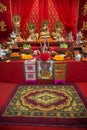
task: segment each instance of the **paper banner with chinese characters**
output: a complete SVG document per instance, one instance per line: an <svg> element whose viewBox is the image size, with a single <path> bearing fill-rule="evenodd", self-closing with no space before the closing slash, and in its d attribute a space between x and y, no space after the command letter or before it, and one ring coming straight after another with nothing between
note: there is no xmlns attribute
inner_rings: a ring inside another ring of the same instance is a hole
<svg viewBox="0 0 87 130"><path fill-rule="evenodd" d="M11 32L11 18L10 5L10 0L0 0L0 40L3 39L5 39L9 37L9 33Z"/></svg>
<svg viewBox="0 0 87 130"><path fill-rule="evenodd" d="M79 0L79 10L78 23L78 29L80 32L80 29L83 33L84 38L87 38L87 0Z"/></svg>

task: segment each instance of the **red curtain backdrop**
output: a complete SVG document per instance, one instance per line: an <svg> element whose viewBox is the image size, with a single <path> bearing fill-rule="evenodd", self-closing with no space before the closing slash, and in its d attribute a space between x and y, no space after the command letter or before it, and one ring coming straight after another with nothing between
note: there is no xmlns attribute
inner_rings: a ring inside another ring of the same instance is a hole
<svg viewBox="0 0 87 130"><path fill-rule="evenodd" d="M36 28L36 30L35 31L39 33L40 29L40 25L39 20L40 20L39 15L39 2L38 4L39 0L35 0L34 5L33 3L32 9L29 16L28 21L28 25L31 21L32 22L35 24ZM28 31L28 33L29 33L29 32Z"/></svg>
<svg viewBox="0 0 87 130"><path fill-rule="evenodd" d="M78 24L78 30L81 30L83 33L84 38L87 38L87 0L80 0L79 7L79 11Z"/></svg>
<svg viewBox="0 0 87 130"><path fill-rule="evenodd" d="M11 26L10 28L11 24L11 17L10 13L11 15L10 10L10 0L0 0L0 39L4 40L5 39L8 37L9 37L9 35L11 32Z"/></svg>
<svg viewBox="0 0 87 130"><path fill-rule="evenodd" d="M12 20L12 16L16 14L19 14L21 18L21 25L20 29L23 38L27 38L29 34L28 33L28 26L29 22L31 22L35 23L35 24L38 29L37 31L40 32L41 22L43 19L47 19L49 23L49 29L51 32L54 28L54 23L60 19L63 23L67 32L72 31L74 36L75 36L77 30L77 26L78 10L78 1L80 0L7 0L0 0L0 1L6 5L7 10L2 13L1 11L0 14L0 21L3 20L6 22L6 27L5 25L6 31L0 31L0 38L6 38L12 30L13 28ZM0 29L1 27L1 22L0 24Z"/></svg>
<svg viewBox="0 0 87 130"><path fill-rule="evenodd" d="M47 19L49 19L48 16L48 0L39 0L39 23L41 23L43 19L49 20Z"/></svg>
<svg viewBox="0 0 87 130"><path fill-rule="evenodd" d="M48 5L48 16L49 14L48 18L49 16L48 22L49 20L49 29L51 32L54 31L54 26L57 21L59 21L59 17L57 12L55 8L52 0L49 0Z"/></svg>
<svg viewBox="0 0 87 130"><path fill-rule="evenodd" d="M72 31L72 32L74 36L74 38L77 30L76 21L77 23L78 9L78 0L53 0L54 5L57 12L61 21L62 21L65 27L65 29L67 32Z"/></svg>

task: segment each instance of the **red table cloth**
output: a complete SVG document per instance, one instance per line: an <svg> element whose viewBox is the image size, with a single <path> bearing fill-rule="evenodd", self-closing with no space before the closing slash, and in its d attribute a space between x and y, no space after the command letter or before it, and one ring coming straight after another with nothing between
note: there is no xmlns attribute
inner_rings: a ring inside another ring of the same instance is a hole
<svg viewBox="0 0 87 130"><path fill-rule="evenodd" d="M24 67L24 61L22 60L18 61L4 62L0 62L0 82L8 82L20 84L24 84L25 82ZM69 83L74 82L83 82L87 81L87 62L79 61L69 60L71 61L67 61L67 71L66 78L66 82L71 82Z"/></svg>

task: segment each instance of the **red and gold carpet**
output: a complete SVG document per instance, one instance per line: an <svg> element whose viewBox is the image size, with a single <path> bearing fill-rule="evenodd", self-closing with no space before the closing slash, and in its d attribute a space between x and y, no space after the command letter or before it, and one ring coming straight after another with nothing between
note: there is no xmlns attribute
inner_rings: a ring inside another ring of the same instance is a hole
<svg viewBox="0 0 87 130"><path fill-rule="evenodd" d="M16 86L15 90L14 91L10 96L8 100L2 107L0 110L0 123L3 124L7 124L26 125L32 125L49 126L53 126L79 127L87 127L87 103L85 99L81 93L78 87L74 85L68 85L70 84L66 85L24 85Z"/></svg>

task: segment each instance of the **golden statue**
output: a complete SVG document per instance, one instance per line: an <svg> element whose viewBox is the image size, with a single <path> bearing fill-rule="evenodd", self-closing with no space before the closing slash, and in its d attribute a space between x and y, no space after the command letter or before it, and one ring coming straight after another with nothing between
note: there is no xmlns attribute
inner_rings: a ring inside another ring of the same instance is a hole
<svg viewBox="0 0 87 130"><path fill-rule="evenodd" d="M51 38L50 37L50 33L48 27L48 21L47 20L43 20L41 24L41 29L40 38L45 39Z"/></svg>
<svg viewBox="0 0 87 130"><path fill-rule="evenodd" d="M15 35L15 42L20 42L24 41L21 36L20 28L21 18L17 13L16 15L14 15L12 19L14 26L14 31L13 31Z"/></svg>
<svg viewBox="0 0 87 130"><path fill-rule="evenodd" d="M16 34L17 35L21 34L20 33L20 29L21 17L17 14L15 15L14 15L12 19L14 26L14 31Z"/></svg>
<svg viewBox="0 0 87 130"><path fill-rule="evenodd" d="M35 28L36 28L34 24L32 23L30 23L28 27L29 33L30 33L28 39L27 37L27 41L37 41L39 36L39 34L37 33L35 33Z"/></svg>
<svg viewBox="0 0 87 130"><path fill-rule="evenodd" d="M59 22L56 22L54 26L55 30L56 31L52 32L52 36L54 40L59 41L64 41L64 39L62 35L62 29L63 25L61 21L57 21Z"/></svg>

